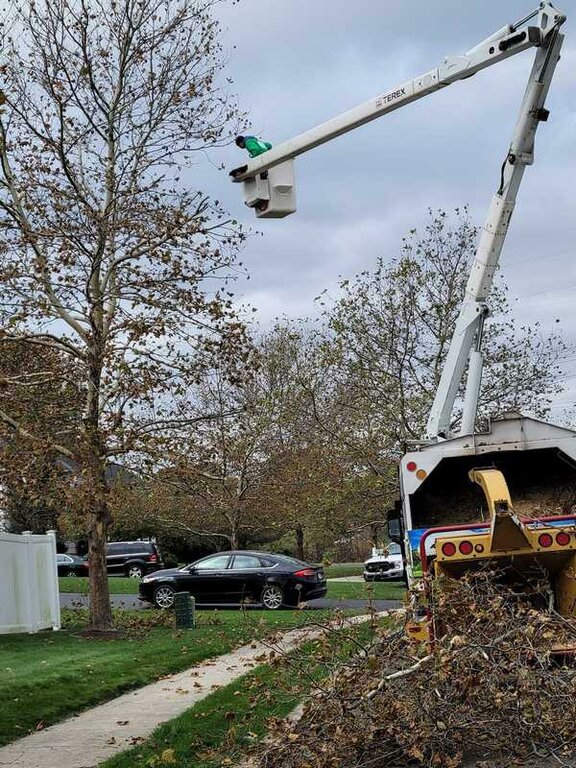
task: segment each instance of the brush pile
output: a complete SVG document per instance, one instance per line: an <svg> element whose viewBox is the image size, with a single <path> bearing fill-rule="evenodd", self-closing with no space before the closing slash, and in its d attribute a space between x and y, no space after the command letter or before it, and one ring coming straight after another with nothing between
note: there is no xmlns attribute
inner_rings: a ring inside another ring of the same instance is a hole
<svg viewBox="0 0 576 768"><path fill-rule="evenodd" d="M572 765L571 758L576 752L576 624L556 614L549 606L547 581L539 574L520 586L486 569L449 583L449 589L436 590L437 639L433 653L408 643L402 632L382 634L362 661L341 669L330 686L309 698L298 723L278 723L274 736L263 748L259 768L399 768L414 766L503 768L514 765Z"/></svg>

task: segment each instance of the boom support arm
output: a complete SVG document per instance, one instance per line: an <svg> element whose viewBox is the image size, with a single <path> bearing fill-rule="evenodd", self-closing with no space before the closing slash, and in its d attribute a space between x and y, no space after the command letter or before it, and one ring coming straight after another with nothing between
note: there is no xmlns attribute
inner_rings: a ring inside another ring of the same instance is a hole
<svg viewBox="0 0 576 768"><path fill-rule="evenodd" d="M559 56L563 38L556 26L546 43L537 50L508 153L502 167L500 185L491 202L475 256L465 295L448 352L427 425L427 438L434 439L448 437L452 412L468 360L469 366L460 433L469 435L474 431L482 372L481 343L484 319L488 313L486 302L491 288L525 168L533 163L535 134L540 121L547 119L548 114L543 106Z"/></svg>
<svg viewBox="0 0 576 768"><path fill-rule="evenodd" d="M481 347L483 324L488 311L486 303L506 235L525 167L533 162L535 132L540 121L548 119L544 103L559 56L563 38L559 31L566 17L547 0L543 0L538 8L514 24L506 25L461 56L448 57L438 67L277 146L229 173L234 182L244 182L249 205L256 207L257 215L284 216L295 211L292 162L295 157L386 114L531 47L538 47L508 153L502 167L500 184L490 206L466 289L465 296L428 421L426 438L433 440L448 438L453 409L468 362L468 373L460 434L471 434L474 430L482 371ZM279 197L276 212L273 205L275 193Z"/></svg>

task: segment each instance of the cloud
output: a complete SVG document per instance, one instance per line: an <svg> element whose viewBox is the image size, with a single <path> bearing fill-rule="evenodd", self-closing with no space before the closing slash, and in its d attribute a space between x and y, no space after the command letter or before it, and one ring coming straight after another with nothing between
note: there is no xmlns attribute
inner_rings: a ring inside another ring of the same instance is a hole
<svg viewBox="0 0 576 768"><path fill-rule="evenodd" d="M425 225L428 207L448 209L468 204L473 218L481 224L498 182L501 163L506 154L534 53L527 51L323 146L297 159L298 214L279 221L257 222L241 201L241 190L211 166L195 169L198 184L219 199L247 226L262 231L264 236L249 239L242 257L252 279L236 287L257 307L264 323L278 315L300 316L315 313L313 299L323 288L335 289L339 275L345 276L374 265L377 255L395 256L408 229ZM241 105L249 109L253 131L276 144L439 64L445 55L463 52L506 23L518 20L532 8L525 0L510 0L503 6L478 0L423 3L419 0L365 0L361 3L337 0L243 0L238 5L219 5L229 65ZM574 172L576 157L576 45L569 34L548 100L551 118L538 129L535 166L527 168L502 259L502 267L519 321L542 321L546 329L557 328L555 316L560 316L569 343L576 347L575 268L576 217L574 213ZM223 149L215 159L230 169L243 159L235 146Z"/></svg>

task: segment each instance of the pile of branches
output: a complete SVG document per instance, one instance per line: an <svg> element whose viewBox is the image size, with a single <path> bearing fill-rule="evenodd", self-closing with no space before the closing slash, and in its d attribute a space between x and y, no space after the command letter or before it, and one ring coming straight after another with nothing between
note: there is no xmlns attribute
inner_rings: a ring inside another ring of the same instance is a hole
<svg viewBox="0 0 576 768"><path fill-rule="evenodd" d="M407 766L434 766L446 768L475 765L487 768L516 765L516 760L529 760L529 765L572 765L568 758L576 752L576 624L552 610L548 582L540 573L518 583L506 576L485 569L458 580L438 584L435 590L436 639L434 648L418 648L405 639L403 632L384 633L361 667L342 668L331 687L309 698L299 722L278 724L272 740L266 743L259 758L260 768L400 768Z"/></svg>

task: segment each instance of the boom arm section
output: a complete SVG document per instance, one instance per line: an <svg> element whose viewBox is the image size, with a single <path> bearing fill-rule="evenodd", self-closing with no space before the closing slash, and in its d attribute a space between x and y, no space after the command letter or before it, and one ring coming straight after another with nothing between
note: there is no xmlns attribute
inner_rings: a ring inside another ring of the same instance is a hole
<svg viewBox="0 0 576 768"><path fill-rule="evenodd" d="M482 371L481 343L484 319L488 313L486 301L491 288L525 168L533 163L535 135L539 122L547 119L548 113L544 108L544 103L560 53L563 37L558 31L558 23L545 44L538 49L525 92L509 150L502 167L500 185L491 202L476 252L464 299L448 352L427 425L427 437L433 439L449 437L451 415L468 360L468 373L460 434L473 434L475 423Z"/></svg>
<svg viewBox="0 0 576 768"><path fill-rule="evenodd" d="M564 39L559 30L566 17L547 0L543 0L538 8L514 24L506 25L462 55L446 58L438 67L273 148L230 172L233 182L243 182L247 204L255 209L258 217L279 218L295 212L293 160L299 155L384 115L533 46L537 48L535 58L508 153L502 167L499 187L492 200L478 246L462 305L428 421L426 438L433 441L449 437L453 409L468 362L468 372L460 433L470 435L474 430L483 364L481 346L484 320L488 312L486 303L510 221L525 167L533 163L535 134L539 122L548 119L544 104Z"/></svg>
<svg viewBox="0 0 576 768"><path fill-rule="evenodd" d="M506 25L462 55L448 57L436 68L396 87L348 111L274 147L269 151L230 172L233 182L244 182L277 166L386 114L443 88L457 81L470 77L480 71L530 47L542 45L553 30L553 25L565 19L550 2L543 2L539 8L518 22ZM537 15L539 24L520 29Z"/></svg>

